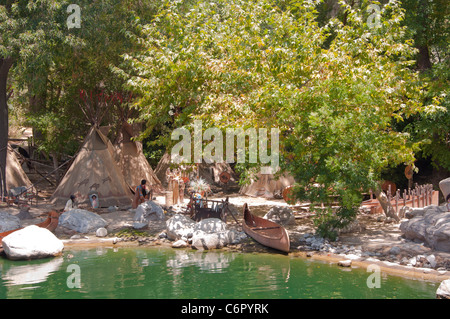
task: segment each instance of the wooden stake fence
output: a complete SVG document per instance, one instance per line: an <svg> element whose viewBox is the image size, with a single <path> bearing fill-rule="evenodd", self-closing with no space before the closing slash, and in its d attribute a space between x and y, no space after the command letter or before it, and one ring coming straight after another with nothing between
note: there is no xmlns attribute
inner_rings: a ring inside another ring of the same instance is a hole
<svg viewBox="0 0 450 319"><path fill-rule="evenodd" d="M399 189L393 195L391 192L391 185L388 186L387 195L388 199L395 210L397 214L402 207L407 206L414 208L418 208L427 206L432 205L439 205L439 192L433 190L432 184L421 185L415 184L415 189L405 189L402 193ZM370 207L372 213L381 213L382 209L377 199L374 199L372 191L370 191L370 199L362 203L362 207Z"/></svg>

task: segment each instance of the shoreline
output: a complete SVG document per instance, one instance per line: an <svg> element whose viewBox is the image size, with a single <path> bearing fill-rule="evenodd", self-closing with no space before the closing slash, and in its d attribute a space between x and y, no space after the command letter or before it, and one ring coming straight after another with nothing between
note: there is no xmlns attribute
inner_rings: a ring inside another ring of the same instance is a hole
<svg viewBox="0 0 450 319"><path fill-rule="evenodd" d="M434 269L406 266L394 263L379 260L359 259L351 259L344 256L333 254L329 254L319 252L303 251L292 251L288 254L281 254L289 257L300 258L326 262L332 264L339 264L340 261L351 260L351 265L347 268L359 268L366 269L370 266L377 265L382 273L404 278L439 283L446 279L450 279L450 271L439 271ZM196 250L190 247L182 248L172 248L172 242L167 240L161 241L156 241L152 243L141 244L136 241L124 241L117 237L105 238L96 238L94 234L94 238L80 239L63 239L64 247L70 249L90 249L98 247L115 248L129 248L127 247L152 248L161 247L169 249L186 250ZM240 248L235 248L233 244L227 247L210 250L204 250L201 252L216 251L247 253L265 253L261 249L254 249L244 246ZM268 249L266 253L271 253Z"/></svg>
<svg viewBox="0 0 450 319"><path fill-rule="evenodd" d="M427 281L440 282L446 279L450 279L449 257L450 253L435 251L420 244L403 240L397 224L379 221L380 215L359 215L360 223L363 227L358 231L340 235L338 241L332 243L324 242L326 248L314 249L304 241L313 238L314 228L310 213L299 206L290 206L282 200L269 200L236 195L230 195L230 202L235 208L236 217L241 220L241 209L243 203L250 203L253 212L262 214L268 211L271 206L287 206L295 211L295 225L284 226L288 230L291 240L291 251L287 256L323 261L335 264L347 260L351 260L351 268L358 267L366 269L371 265L377 265L382 272L405 278ZM93 233L85 234L71 233L58 226L55 235L64 243L64 247L70 249L88 249L98 247L165 247L172 249L193 249L190 245L186 248L172 248L173 242L159 236L166 228L165 221L150 223L143 231L145 236L137 236L133 239L115 236L119 231L126 229L133 230L134 211L126 210L117 210L110 213L106 208L95 211L108 222L106 237L98 237ZM400 264L402 258L410 258L431 254L436 255L436 259L445 260L445 267L436 269L408 265L404 263ZM229 245L223 248L214 250L233 251L244 253L251 252L271 252L269 249L255 242L251 238L236 245ZM55 206L43 201L40 205L29 208L32 219L23 220L23 226L33 225L41 221L43 213L55 209ZM8 212L13 215L17 215L20 210L16 207L10 207L1 210ZM236 223L230 217L228 227L240 230L241 225ZM155 203L164 206L164 198L156 198ZM166 220L174 215L176 211L166 213ZM80 239L69 239L73 234L79 234ZM392 252L395 247L395 257ZM220 199L224 196L216 196Z"/></svg>

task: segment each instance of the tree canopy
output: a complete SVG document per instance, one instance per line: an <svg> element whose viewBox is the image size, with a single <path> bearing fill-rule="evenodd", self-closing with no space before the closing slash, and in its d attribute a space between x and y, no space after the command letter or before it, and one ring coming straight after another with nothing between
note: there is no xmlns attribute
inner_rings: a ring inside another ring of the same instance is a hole
<svg viewBox="0 0 450 319"><path fill-rule="evenodd" d="M321 27L317 21L316 3L309 1L269 1L234 0L230 1L198 1L189 11L179 2L168 2L152 23L143 27L139 40L146 47L138 54L124 56L129 68L127 87L140 95L136 105L150 130L156 128L168 134L173 128L191 124L194 119L202 119L205 126L226 127L276 127L280 129L283 168L295 176L297 198L317 203L329 203L337 198L341 207L353 217L362 199L361 193L377 187L383 169L390 166L413 163L416 145L408 133L394 130L393 124L420 112L433 109L434 105L423 106L418 73L412 69L415 50L403 24L404 12L398 1L391 1L380 9L379 25L368 24L367 3L359 9L344 5L345 23L337 19L331 19ZM321 224L342 223L348 220L328 210L321 217Z"/></svg>

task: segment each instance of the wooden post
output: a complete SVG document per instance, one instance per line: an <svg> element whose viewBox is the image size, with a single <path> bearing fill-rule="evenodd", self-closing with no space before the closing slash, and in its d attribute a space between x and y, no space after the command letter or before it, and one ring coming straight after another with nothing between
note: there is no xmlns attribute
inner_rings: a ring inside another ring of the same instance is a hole
<svg viewBox="0 0 450 319"><path fill-rule="evenodd" d="M399 194L400 191L397 189L395 198L396 206L396 213L398 213L398 208Z"/></svg>
<svg viewBox="0 0 450 319"><path fill-rule="evenodd" d="M391 186L390 184L388 185L387 196L389 203L391 203L392 197L391 190Z"/></svg>
<svg viewBox="0 0 450 319"><path fill-rule="evenodd" d="M415 206L415 190L413 190L415 189L411 190L411 194L412 208L416 207Z"/></svg>
<svg viewBox="0 0 450 319"><path fill-rule="evenodd" d="M406 189L404 189L403 194L403 206L406 206L406 199L407 193Z"/></svg>

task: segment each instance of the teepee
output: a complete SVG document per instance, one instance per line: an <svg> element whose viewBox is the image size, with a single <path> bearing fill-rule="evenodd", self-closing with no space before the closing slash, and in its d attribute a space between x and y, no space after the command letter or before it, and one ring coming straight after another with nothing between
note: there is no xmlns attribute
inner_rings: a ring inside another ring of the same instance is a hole
<svg viewBox="0 0 450 319"><path fill-rule="evenodd" d="M132 200L132 193L122 173L116 163L114 156L114 148L108 139L97 127L93 126L86 137L82 147L75 159L58 186L51 198L53 204L65 204L71 195L77 196L77 203L89 203L89 195L94 193L98 194L100 207L119 206L127 206L131 204Z"/></svg>
<svg viewBox="0 0 450 319"><path fill-rule="evenodd" d="M267 174L257 173L256 179L252 179L251 183L240 188L240 194L255 197L263 197L271 199L277 197L282 198L282 191L287 187L291 185L295 182L293 177L289 175L284 174L277 178L272 174Z"/></svg>
<svg viewBox="0 0 450 319"><path fill-rule="evenodd" d="M8 144L7 148L6 173L6 189L9 190L16 187L24 186L28 187L32 185L32 184L28 177L24 171L12 147Z"/></svg>
<svg viewBox="0 0 450 319"><path fill-rule="evenodd" d="M124 122L120 133L115 143L115 157L117 164L123 175L127 184L134 190L140 184L143 179L147 180L147 185L152 187L153 191L159 193L163 191L163 188L161 183L148 162L143 152L142 145L140 142L131 140L134 135L133 129L131 125L125 122Z"/></svg>

